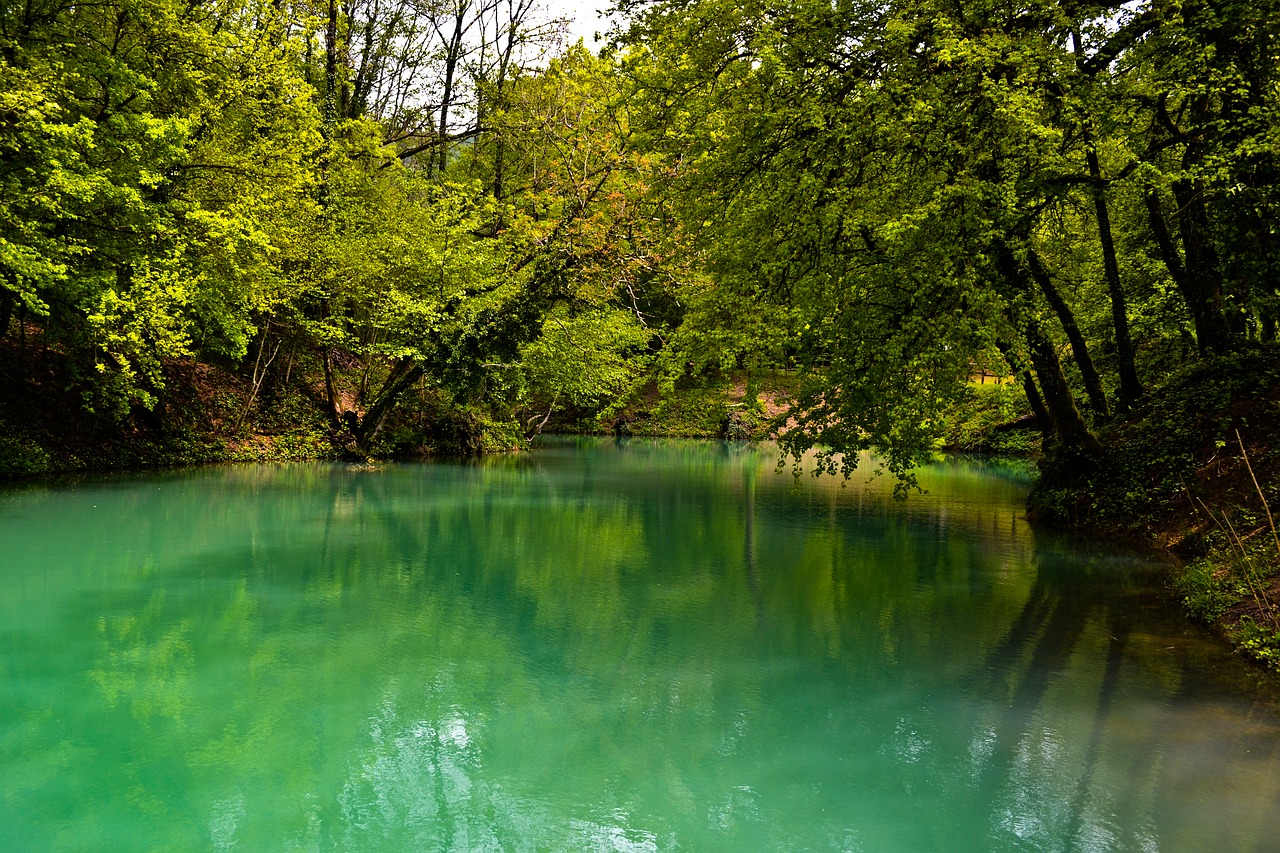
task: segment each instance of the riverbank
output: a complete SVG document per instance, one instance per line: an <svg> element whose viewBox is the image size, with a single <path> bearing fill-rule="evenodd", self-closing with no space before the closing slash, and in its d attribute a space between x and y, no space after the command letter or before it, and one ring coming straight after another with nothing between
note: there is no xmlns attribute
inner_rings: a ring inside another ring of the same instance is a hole
<svg viewBox="0 0 1280 853"><path fill-rule="evenodd" d="M50 474L127 470L225 462L272 461L336 458L343 453L334 431L325 422L318 408L297 387L274 388L266 399L249 404L250 385L233 371L202 363L173 363L166 366L166 393L153 410L138 408L124 414L92 410L76 395L77 384L56 353L35 351L8 360L9 370L3 377L4 408L0 413L0 478L9 479Z"/></svg>
<svg viewBox="0 0 1280 853"><path fill-rule="evenodd" d="M163 391L150 409L137 405L123 412L94 409L71 362L54 347L25 343L38 340L41 329L33 324L21 335L9 335L0 346L0 480L54 474L131 470L229 462L276 462L333 459L363 459L401 456L464 455L513 449L524 444L515 420L452 405L441 393L423 390L407 396L391 415L375 441L357 442L348 419L329 415L323 366L313 354L299 352L285 368L254 378L252 365L219 364L188 359L168 361L163 368ZM354 407L351 390L338 386L342 407Z"/></svg>
<svg viewBox="0 0 1280 853"><path fill-rule="evenodd" d="M1280 506L1280 350L1270 347L1200 362L1151 392L1132 413L1103 426L1098 432L1104 449L1096 456L1051 456L1041 463L1041 477L1029 498L1029 518L1039 523L1067 527L1095 536L1166 549L1183 559L1171 582L1191 617L1204 622L1248 656L1280 670L1280 547L1271 508Z"/></svg>

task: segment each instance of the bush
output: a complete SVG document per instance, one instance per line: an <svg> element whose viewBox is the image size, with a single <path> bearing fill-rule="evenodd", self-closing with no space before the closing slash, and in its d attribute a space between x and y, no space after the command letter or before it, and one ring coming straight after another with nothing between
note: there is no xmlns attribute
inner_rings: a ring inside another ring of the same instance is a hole
<svg viewBox="0 0 1280 853"><path fill-rule="evenodd" d="M0 478L5 479L30 476L50 471L54 467L51 458L42 447L30 440L10 435L0 435Z"/></svg>

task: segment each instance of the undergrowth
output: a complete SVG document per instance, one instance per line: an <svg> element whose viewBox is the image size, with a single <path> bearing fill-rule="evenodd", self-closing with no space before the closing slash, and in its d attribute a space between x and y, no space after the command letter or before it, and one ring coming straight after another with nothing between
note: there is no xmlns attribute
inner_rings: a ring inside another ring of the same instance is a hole
<svg viewBox="0 0 1280 853"><path fill-rule="evenodd" d="M1216 512L1201 500L1200 510L1213 521L1215 529L1209 538L1210 548L1205 556L1188 564L1176 579L1175 586L1189 613L1199 620L1219 626L1225 635L1245 654L1276 670L1280 670L1280 576L1280 536L1264 492L1254 473L1247 450L1237 431L1236 438L1244 464L1261 505L1261 514L1237 507L1234 520L1227 512Z"/></svg>
<svg viewBox="0 0 1280 853"><path fill-rule="evenodd" d="M1104 534L1174 546L1189 531L1203 527L1202 514L1189 496L1204 491L1198 487L1221 481L1233 429L1239 429L1258 445L1269 445L1277 422L1277 397L1280 393L1280 350L1260 347L1254 351L1206 360L1187 370L1147 396L1133 412L1098 431L1104 450L1093 456L1059 454L1047 456L1042 465L1042 477L1029 498L1028 507L1034 519ZM1255 464L1270 470L1280 461L1274 446L1255 457Z"/></svg>
<svg viewBox="0 0 1280 853"><path fill-rule="evenodd" d="M592 432L613 432L624 435L664 437L726 438L732 440L747 440L768 438L773 428L772 418L780 412L793 390L795 377L783 372L751 376L735 371L709 376L687 377L665 391L652 384L627 404L604 410L595 422Z"/></svg>

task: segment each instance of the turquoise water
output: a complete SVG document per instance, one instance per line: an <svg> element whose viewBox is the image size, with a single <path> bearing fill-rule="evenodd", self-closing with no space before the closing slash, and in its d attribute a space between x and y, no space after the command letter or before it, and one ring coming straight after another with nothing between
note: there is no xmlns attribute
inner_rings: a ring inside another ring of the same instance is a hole
<svg viewBox="0 0 1280 853"><path fill-rule="evenodd" d="M840 483L776 473L773 449L711 443L554 441L532 453L467 463L234 467L5 489L0 505L0 851L51 850L686 850L691 851L1274 850L1280 831L1280 717L1256 674L1177 619L1161 590L1157 563L1031 530L1020 517L1026 483L1014 471L956 460L923 472L926 493L897 504L883 478Z"/></svg>

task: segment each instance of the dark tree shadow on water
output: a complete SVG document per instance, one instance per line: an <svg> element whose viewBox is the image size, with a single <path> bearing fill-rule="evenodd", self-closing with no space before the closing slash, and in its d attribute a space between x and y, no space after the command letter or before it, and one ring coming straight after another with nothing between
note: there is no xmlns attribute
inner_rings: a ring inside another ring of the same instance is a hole
<svg viewBox="0 0 1280 853"><path fill-rule="evenodd" d="M1132 629L1133 619L1128 610L1122 607L1114 607L1107 610L1107 625L1110 638L1092 727L1084 758L1084 766L1071 802L1067 836L1073 848L1080 848L1084 814L1088 806L1089 793L1097 773L1103 738L1108 728L1108 723L1119 683L1120 669ZM1144 754L1151 756L1157 753L1153 750L1144 750Z"/></svg>
<svg viewBox="0 0 1280 853"><path fill-rule="evenodd" d="M977 791L981 802L991 802L1009 777L1017 757L1018 746L1028 731L1050 685L1065 669L1088 624L1093 608L1091 602L1057 594L1048 588L1042 574L1011 630L988 658L976 689L986 697L1011 694L996 726L993 749L978 782ZM1029 662L1018 672L1018 663L1025 659Z"/></svg>
<svg viewBox="0 0 1280 853"><path fill-rule="evenodd" d="M1122 585L1107 582L1086 565L1045 554L1039 555L1035 582L1017 618L969 679L970 689L986 701L977 702L975 715L991 708L990 700L996 699L1002 707L992 733L992 747L974 787L975 806L989 811L1009 783L1016 778L1021 746L1029 734L1051 686L1065 674L1080 643L1097 620L1103 618L1110 638L1088 741L1084 746L1083 767L1069 801L1063 804L1067 811L1064 837L1068 850L1081 847L1086 812L1119 682L1121 666L1133 627L1133 619L1123 599L1127 594ZM969 727L975 731L979 723L976 716Z"/></svg>
<svg viewBox="0 0 1280 853"><path fill-rule="evenodd" d="M1155 575L1104 553L1094 555L1046 550L1035 554L1036 579L1017 616L968 678L964 689L975 698L968 731L986 745L972 790L974 811L986 814L993 840L1012 830L1003 820L1038 822L1045 835L1018 841L1054 850L1143 849L1152 845L1186 850L1220 837L1224 849L1272 849L1280 831L1280 815L1259 806L1238 779L1214 787L1226 767L1257 784L1280 789L1274 767L1280 766L1280 716L1275 694L1248 680L1248 667L1196 633L1162 602ZM1059 682L1068 691L1069 707L1059 712L1046 700ZM1057 752L1034 754L1039 728L1059 742ZM1098 657L1088 661L1078 652L1084 645Z"/></svg>

